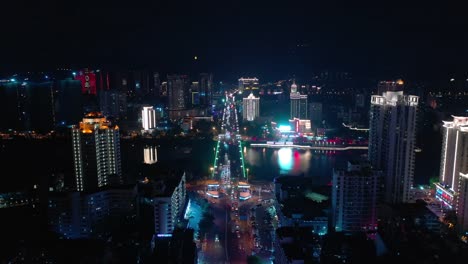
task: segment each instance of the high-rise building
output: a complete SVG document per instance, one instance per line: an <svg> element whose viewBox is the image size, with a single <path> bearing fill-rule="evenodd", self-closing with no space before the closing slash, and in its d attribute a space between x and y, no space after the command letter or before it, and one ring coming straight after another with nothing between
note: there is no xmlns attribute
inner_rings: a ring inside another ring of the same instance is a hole
<svg viewBox="0 0 468 264"><path fill-rule="evenodd" d="M440 182L436 184L436 198L443 202L445 206L452 209L456 209L456 204L458 197L459 190L458 189L460 180L464 180L459 174L468 172L468 146L468 117L462 117L454 116L452 121L444 121L443 130L443 138L441 160L439 180Z"/></svg>
<svg viewBox="0 0 468 264"><path fill-rule="evenodd" d="M155 234L160 235L164 235L171 234L177 225L182 216L184 210L186 197L186 192L185 185L186 181L185 176L185 172L181 176L159 182L160 186L156 186L153 199L154 212Z"/></svg>
<svg viewBox="0 0 468 264"><path fill-rule="evenodd" d="M259 109L260 103L259 105L260 98L253 95L253 93L250 93L249 97L243 98L243 110L242 108L243 114L243 119L249 121L253 121L257 118L259 117Z"/></svg>
<svg viewBox="0 0 468 264"><path fill-rule="evenodd" d="M184 75L168 75L167 77L168 105L169 110L183 110L187 108L188 104L188 93L189 87L188 76Z"/></svg>
<svg viewBox="0 0 468 264"><path fill-rule="evenodd" d="M142 126L145 131L151 130L156 128L156 115L155 111L152 106L144 106L142 110Z"/></svg>
<svg viewBox="0 0 468 264"><path fill-rule="evenodd" d="M153 164L157 162L158 161L157 156L157 147L155 146L145 146L143 150L144 152L144 163L147 164Z"/></svg>
<svg viewBox="0 0 468 264"><path fill-rule="evenodd" d="M199 87L199 91L201 100L201 104L205 106L210 106L212 105L213 87L213 75L210 73L201 73L200 76Z"/></svg>
<svg viewBox="0 0 468 264"><path fill-rule="evenodd" d="M372 170L369 164L358 162L348 162L348 166L347 170L334 170L332 182L332 213L333 225L337 231L347 231L351 232L372 231L377 229L377 215L376 213L378 185L381 172Z"/></svg>
<svg viewBox="0 0 468 264"><path fill-rule="evenodd" d="M323 119L322 114L322 103L320 102L311 102L309 105L310 113L310 117L311 121L315 124L321 123Z"/></svg>
<svg viewBox="0 0 468 264"><path fill-rule="evenodd" d="M290 101L290 119L298 118L299 119L308 119L308 97L309 96L300 94L297 90L297 86L294 81L291 86Z"/></svg>
<svg viewBox="0 0 468 264"><path fill-rule="evenodd" d="M50 193L49 198L47 211L49 228L56 233L62 238L68 239L91 238L97 238L106 239L114 231L118 230L123 223L129 223L132 219L136 219L136 212L137 192L135 186L128 186L123 185L110 188L105 187L93 192L76 192Z"/></svg>
<svg viewBox="0 0 468 264"><path fill-rule="evenodd" d="M403 203L411 200L410 191L413 184L416 123L419 97L412 95L406 95L401 91L385 91L382 96L374 95L371 98L370 120L369 143L368 155L371 163L374 168L383 171L384 183L383 197L386 202L393 203Z"/></svg>
<svg viewBox="0 0 468 264"><path fill-rule="evenodd" d="M192 82L190 87L191 103L192 106L196 106L201 104L202 102L203 104L203 94L200 89L200 83L198 82ZM202 101L201 103L200 98L201 96Z"/></svg>
<svg viewBox="0 0 468 264"><path fill-rule="evenodd" d="M120 146L119 129L116 125L112 125L100 112L92 112L87 114L79 125L72 126L73 151L76 185L77 191L93 191L100 187L111 185L121 184L122 180L120 150Z"/></svg>
<svg viewBox="0 0 468 264"><path fill-rule="evenodd" d="M456 208L457 221L460 234L466 235L468 231L468 170L466 165L468 164L466 160L467 155L465 154L465 164L464 172L460 172L459 175L460 176L459 183ZM465 143L465 149L463 150L467 153L468 150ZM466 138L466 133L465 134L465 140Z"/></svg>
<svg viewBox="0 0 468 264"><path fill-rule="evenodd" d="M55 82L56 100L54 100L55 105L55 109L56 115L55 114L56 123L60 126L67 126L78 123L81 119L83 115L83 98L81 94L81 83L77 80L68 79L66 80L59 80Z"/></svg>
<svg viewBox="0 0 468 264"><path fill-rule="evenodd" d="M161 85L160 76L158 72L154 72L153 75L153 83L152 90L150 92L151 94L156 96L157 97L161 96L160 95L161 89Z"/></svg>
<svg viewBox="0 0 468 264"><path fill-rule="evenodd" d="M87 68L86 68L82 70L78 72L78 73L75 77L75 79L80 81L82 85L82 93L85 94L91 95L95 95L97 94L96 81L96 74L91 70Z"/></svg>
<svg viewBox="0 0 468 264"><path fill-rule="evenodd" d="M241 93L245 91L250 92L248 91L252 92L259 89L259 79L255 77L253 78L246 78L242 77L238 80L239 82L239 90Z"/></svg>
<svg viewBox="0 0 468 264"><path fill-rule="evenodd" d="M103 115L114 120L124 120L127 115L127 96L125 92L114 90L106 90L100 92L99 95L100 104L100 109Z"/></svg>

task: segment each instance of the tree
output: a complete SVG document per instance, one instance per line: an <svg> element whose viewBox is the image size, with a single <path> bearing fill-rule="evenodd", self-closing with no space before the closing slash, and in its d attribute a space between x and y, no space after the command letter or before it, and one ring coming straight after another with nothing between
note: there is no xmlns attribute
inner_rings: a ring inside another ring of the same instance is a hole
<svg viewBox="0 0 468 264"><path fill-rule="evenodd" d="M434 184L438 182L439 182L439 177L435 176L433 177L431 177L429 181L431 189L433 186L434 188Z"/></svg>
<svg viewBox="0 0 468 264"><path fill-rule="evenodd" d="M203 237L206 232L207 234L214 225L214 217L211 213L205 212L202 217L202 218L199 223L199 231L200 237Z"/></svg>

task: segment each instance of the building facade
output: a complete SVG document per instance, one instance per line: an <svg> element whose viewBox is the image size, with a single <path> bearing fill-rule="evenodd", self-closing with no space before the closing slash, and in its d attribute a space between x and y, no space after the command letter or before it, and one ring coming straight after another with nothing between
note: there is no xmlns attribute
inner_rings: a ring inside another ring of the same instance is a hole
<svg viewBox="0 0 468 264"><path fill-rule="evenodd" d="M306 95L300 94L297 90L297 86L294 81L291 86L290 101L290 119L298 118L299 119L308 119L308 96Z"/></svg>
<svg viewBox="0 0 468 264"><path fill-rule="evenodd" d="M189 83L188 76L184 75L167 75L167 84L168 104L168 108L171 112L171 110L183 110L187 108L189 100L188 91L189 93Z"/></svg>
<svg viewBox="0 0 468 264"><path fill-rule="evenodd" d="M90 238L105 238L110 235L113 231L118 230L122 223L132 221L135 217L137 212L136 210L137 194L135 186L120 186L111 188L105 187L90 193L84 192L50 193L49 198L47 211L48 215L48 224L50 229L61 237L67 239Z"/></svg>
<svg viewBox="0 0 468 264"><path fill-rule="evenodd" d="M378 171L373 171L369 164L358 163L354 162L348 162L348 166L347 170L333 170L332 189L332 226L334 226L336 231L360 232L361 231L375 231L377 228L377 200L378 184L381 173Z"/></svg>
<svg viewBox="0 0 468 264"><path fill-rule="evenodd" d="M153 199L155 232L156 235L164 235L171 234L176 227L181 217L182 217L186 202L186 192L185 185L186 181L184 172L183 175L176 180L170 182L168 181L162 185L160 189L158 189Z"/></svg>
<svg viewBox="0 0 468 264"><path fill-rule="evenodd" d="M451 209L456 209L456 202L458 198L459 189L459 182L464 179L461 178L460 173L468 173L468 117L460 117L454 116L452 121L444 121L443 128L443 137L439 181L436 185L436 198L444 203L444 205Z"/></svg>
<svg viewBox="0 0 468 264"><path fill-rule="evenodd" d="M249 97L243 98L243 119L249 121L253 121L257 118L259 117L260 98L253 95L253 93L250 93Z"/></svg>
<svg viewBox="0 0 468 264"><path fill-rule="evenodd" d="M147 131L152 130L156 128L156 113L152 106L144 106L142 110L142 126L144 131Z"/></svg>
<svg viewBox="0 0 468 264"><path fill-rule="evenodd" d="M72 126L73 153L76 185L77 191L91 191L103 186L123 184L122 178L120 152L120 145L119 130L118 126L112 125L100 112L93 112L87 114L79 125Z"/></svg>
<svg viewBox="0 0 468 264"><path fill-rule="evenodd" d="M414 170L416 121L417 115L419 97L412 95L406 95L401 91L384 92L382 96L374 95L371 98L369 142L368 157L374 169L383 171L384 178L383 182L384 186L383 197L386 202L391 203L404 203L411 200L411 190L413 183Z"/></svg>
<svg viewBox="0 0 468 264"><path fill-rule="evenodd" d="M109 118L113 118L115 120L124 120L127 116L127 97L126 93L120 91L114 90L107 90L99 92L99 101L100 109L103 115Z"/></svg>
<svg viewBox="0 0 468 264"><path fill-rule="evenodd" d="M144 163L147 164L153 164L157 162L158 161L157 156L157 147L155 146L145 146L143 150L144 152Z"/></svg>
<svg viewBox="0 0 468 264"><path fill-rule="evenodd" d="M200 75L199 88L198 93L199 91L199 100L200 104L206 106L211 106L212 104L213 90L213 74L209 73L201 73Z"/></svg>
<svg viewBox="0 0 468 264"><path fill-rule="evenodd" d="M310 116L311 121L315 124L313 125L316 126L321 123L323 119L322 114L322 103L320 102L313 102L309 104Z"/></svg>

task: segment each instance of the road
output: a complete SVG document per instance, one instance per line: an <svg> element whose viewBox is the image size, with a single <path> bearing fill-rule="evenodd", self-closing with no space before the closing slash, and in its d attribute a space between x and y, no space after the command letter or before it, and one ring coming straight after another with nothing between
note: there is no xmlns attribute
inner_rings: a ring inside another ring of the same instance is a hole
<svg viewBox="0 0 468 264"><path fill-rule="evenodd" d="M270 200L271 196L271 183L250 183L246 177L246 172L243 159L242 145L237 118L238 114L232 97L226 96L225 107L219 140L216 150L215 159L211 172L211 179L193 184L187 189L199 197L209 201L209 209L214 217L214 225L206 236L200 240L201 248L199 259L199 263L246 263L247 257L253 254L260 254L262 258L269 259L270 254L261 251L262 244L270 244L264 249L271 249L271 232L267 229L270 225L258 226L258 230L253 228L253 219L258 216L263 217L264 212L257 210L258 204L262 204L262 198ZM245 200L240 200L237 186L240 181L246 182L251 186L250 191L252 198ZM206 195L207 182L211 183L215 182L219 183L219 197L217 198ZM260 235L257 239L256 232Z"/></svg>

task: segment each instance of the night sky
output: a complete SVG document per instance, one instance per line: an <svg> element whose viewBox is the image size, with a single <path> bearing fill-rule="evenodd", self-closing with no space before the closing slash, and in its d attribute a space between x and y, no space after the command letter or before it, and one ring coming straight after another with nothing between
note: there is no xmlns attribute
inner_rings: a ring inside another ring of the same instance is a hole
<svg viewBox="0 0 468 264"><path fill-rule="evenodd" d="M2 36L0 43L1 60L0 71L45 69L63 66L81 67L85 66L127 68L150 67L167 71L181 72L195 69L201 71L212 71L218 76L229 78L240 75L259 75L269 79L278 79L291 74L306 74L313 71L326 70L340 70L381 75L404 74L420 78L468 73L468 21L465 8L461 6L451 6L443 1L386 1L334 3L330 1L152 1L77 1L16 1L2 1L0 21ZM198 62L192 59L198 55Z"/></svg>

